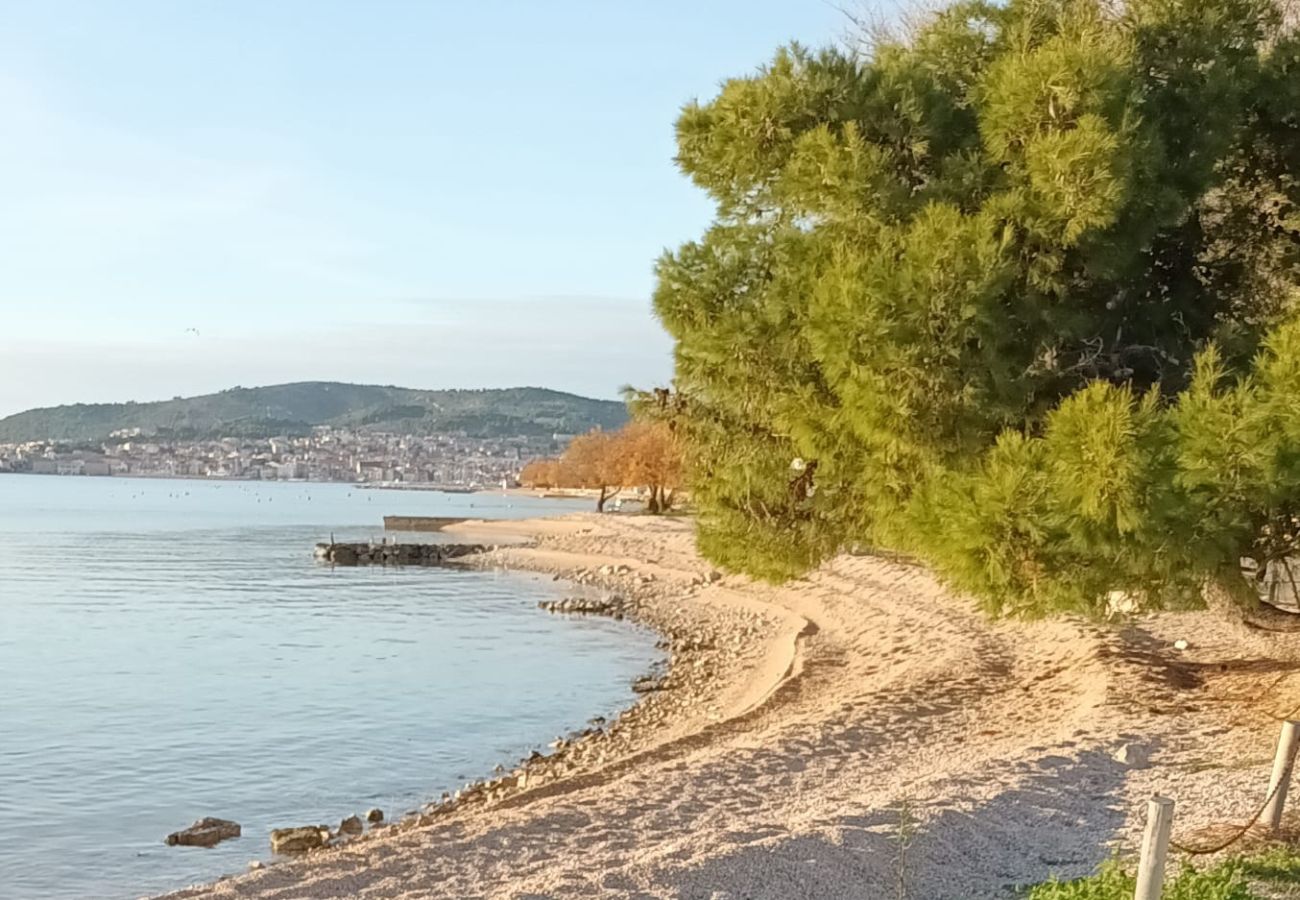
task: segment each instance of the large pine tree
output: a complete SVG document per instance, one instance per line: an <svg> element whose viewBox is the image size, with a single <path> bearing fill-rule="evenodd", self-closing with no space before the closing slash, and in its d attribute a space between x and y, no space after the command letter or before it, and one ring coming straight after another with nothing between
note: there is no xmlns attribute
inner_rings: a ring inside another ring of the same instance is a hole
<svg viewBox="0 0 1300 900"><path fill-rule="evenodd" d="M849 543L885 546L921 555L996 611L1101 608L1115 590L1156 603L1196 602L1207 583L1242 597L1238 556L1283 560L1293 549L1300 435L1290 408L1300 404L1300 337L1282 327L1293 313L1300 263L1300 44L1271 0L1012 0L953 4L902 37L878 40L867 54L788 47L754 76L728 81L713 101L687 106L677 125L680 166L717 203L717 219L704 236L659 260L655 309L676 341L677 408L687 438L702 550L722 565L774 579L794 576ZM1238 450L1254 463L1224 459Z"/></svg>

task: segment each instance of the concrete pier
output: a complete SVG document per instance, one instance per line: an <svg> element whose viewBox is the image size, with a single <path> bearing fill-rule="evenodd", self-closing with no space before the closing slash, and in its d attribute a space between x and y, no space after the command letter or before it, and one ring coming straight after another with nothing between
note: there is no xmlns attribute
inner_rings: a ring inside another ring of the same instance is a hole
<svg viewBox="0 0 1300 900"><path fill-rule="evenodd" d="M427 532L437 532L448 526L468 521L468 518L460 517L395 516L384 516L384 529L390 531Z"/></svg>

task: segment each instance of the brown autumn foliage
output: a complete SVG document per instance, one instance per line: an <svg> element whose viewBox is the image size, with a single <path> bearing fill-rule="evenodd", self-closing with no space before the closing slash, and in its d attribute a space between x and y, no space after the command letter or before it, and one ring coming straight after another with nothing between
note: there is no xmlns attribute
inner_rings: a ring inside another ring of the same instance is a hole
<svg viewBox="0 0 1300 900"><path fill-rule="evenodd" d="M560 468L558 458L540 458L528 462L520 472L519 480L522 485L533 488L554 488L568 486L560 484Z"/></svg>
<svg viewBox="0 0 1300 900"><path fill-rule="evenodd" d="M598 489L597 510L602 512L606 502L622 489L625 474L621 448L623 431L607 432L596 429L571 441L559 460L561 478L572 478L578 486Z"/></svg>
<svg viewBox="0 0 1300 900"><path fill-rule="evenodd" d="M661 422L633 422L618 431L608 432L597 429L574 439L559 458L533 460L521 470L520 481L524 486L542 488L582 488L598 490L597 509L603 511L606 503L623 489L644 488L648 491L646 510L655 514L670 509L682 481L682 457L674 435L667 425Z"/></svg>
<svg viewBox="0 0 1300 900"><path fill-rule="evenodd" d="M618 445L620 468L626 485L648 488L647 511L657 513L671 508L674 495L682 481L682 455L674 435L666 423L655 421L634 421L621 430Z"/></svg>

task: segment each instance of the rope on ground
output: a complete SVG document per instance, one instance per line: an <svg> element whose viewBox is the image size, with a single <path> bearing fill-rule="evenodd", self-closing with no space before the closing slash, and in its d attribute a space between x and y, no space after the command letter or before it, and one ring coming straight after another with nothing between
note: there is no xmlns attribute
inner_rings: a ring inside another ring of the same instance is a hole
<svg viewBox="0 0 1300 900"><path fill-rule="evenodd" d="M1243 838L1257 823L1278 792L1290 779L1291 772L1288 766L1288 770L1272 789L1251 819L1227 840L1215 846L1203 847L1193 847L1184 845L1172 839L1169 845L1179 852L1194 856L1215 854L1229 848Z"/></svg>

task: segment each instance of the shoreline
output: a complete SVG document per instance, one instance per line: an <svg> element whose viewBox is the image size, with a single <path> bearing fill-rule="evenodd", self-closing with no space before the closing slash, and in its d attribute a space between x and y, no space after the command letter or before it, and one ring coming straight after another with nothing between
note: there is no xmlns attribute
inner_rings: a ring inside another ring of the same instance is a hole
<svg viewBox="0 0 1300 900"><path fill-rule="evenodd" d="M534 753L508 768L505 764L420 808L358 835L305 854L253 859L249 863L252 877L285 866L310 865L321 856L400 834L492 810L516 808L537 799L562 795L627 769L659 749L703 736L708 730L752 713L800 673L799 644L816 626L773 610L769 621L753 603L743 602L716 609L700 603L696 591L722 579L718 572L702 562L697 571L681 572L625 561L592 564L591 557L558 558L537 546L544 538L590 532L593 513L572 513L559 516L517 520L469 519L446 526L441 533L490 546L486 551L448 561L444 565L468 569L513 571L570 583L572 600L586 600L600 609L539 608L539 615L599 615L627 621L658 635L657 647L667 652L663 673L646 672L633 683L655 682L611 721L591 722L558 735L547 754ZM233 874L157 896L156 900L175 900L249 876Z"/></svg>
<svg viewBox="0 0 1300 900"><path fill-rule="evenodd" d="M624 766L695 726L720 724L752 711L797 673L798 640L809 628L805 621L785 623L799 629L795 634L773 628L758 610L742 605L732 609L689 608L693 589L712 583L711 571L661 582L655 575L634 570L627 562L585 566L578 561L558 562L535 545L539 537L573 530L573 516L518 521L470 519L447 525L442 532L486 547L483 551L446 560L443 566L479 570L502 570L567 581L574 589L566 600L543 604L538 614L605 617L630 622L657 635L657 648L667 652L661 675L649 670L633 681L638 697L611 720L571 728L551 742L551 752L523 758L512 766L498 765L492 774L468 782L457 791L423 805L418 812L384 826L399 831L434 824L439 818L471 813L488 805L523 804L550 787L548 797L562 790L565 782L598 774L603 768ZM737 672L751 656L763 664ZM728 645L720 636L729 630L740 639Z"/></svg>
<svg viewBox="0 0 1300 900"><path fill-rule="evenodd" d="M451 525L459 539L499 545L470 564L570 577L591 595L620 593L625 601L610 610L671 635L673 662L661 690L651 690L607 728L564 744L553 753L365 838L241 875L163 895L171 900L196 898L617 896L781 898L891 895L897 875L896 833L904 810L917 831L908 861L909 890L932 900L979 900L1008 897L1009 886L1087 874L1119 844L1132 849L1140 839L1145 798L1156 791L1177 797L1180 805L1175 837L1195 840L1196 830L1247 818L1259 802L1276 737L1272 715L1300 702L1300 637L1227 634L1217 619L1202 613L1152 615L1118 627L1076 620L991 623L915 565L872 557L840 556L806 578L779 587L716 574L695 552L689 520L579 513L558 518Z"/></svg>

